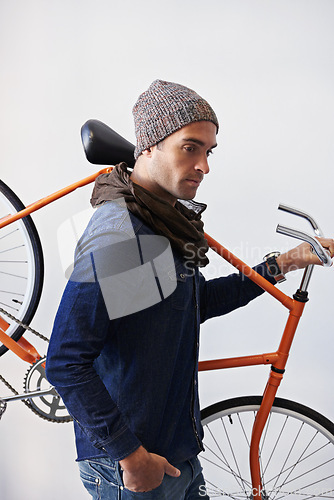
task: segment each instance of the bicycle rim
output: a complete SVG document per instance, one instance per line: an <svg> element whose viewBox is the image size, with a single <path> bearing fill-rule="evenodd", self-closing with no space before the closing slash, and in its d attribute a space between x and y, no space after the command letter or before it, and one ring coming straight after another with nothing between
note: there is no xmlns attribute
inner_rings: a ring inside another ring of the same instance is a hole
<svg viewBox="0 0 334 500"><path fill-rule="evenodd" d="M30 216L24 218L1 229L0 234L0 306L25 324L29 324L37 308L41 294L44 274L43 255L40 240L35 226ZM25 207L15 194L4 182L0 180L0 218L10 214L14 214ZM19 339L26 330L8 317L0 315L10 325L5 332L15 340ZM6 352L7 348L0 342L0 356Z"/></svg>
<svg viewBox="0 0 334 500"><path fill-rule="evenodd" d="M260 464L263 490L262 499L279 500L285 498L292 500L307 500L311 498L334 498L334 424L320 414L309 408L292 401L276 398L261 439L260 448ZM262 400L260 396L239 397L215 404L202 411L202 422L204 429L204 451L200 456L206 482L207 494L212 498L253 499L249 465L249 454L251 434L254 419Z"/></svg>

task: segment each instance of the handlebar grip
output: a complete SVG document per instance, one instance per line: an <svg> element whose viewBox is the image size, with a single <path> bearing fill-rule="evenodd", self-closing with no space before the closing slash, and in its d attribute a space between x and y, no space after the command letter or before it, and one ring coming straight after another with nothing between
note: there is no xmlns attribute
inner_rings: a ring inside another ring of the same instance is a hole
<svg viewBox="0 0 334 500"><path fill-rule="evenodd" d="M310 244L321 261L325 267L330 267L332 264L332 260L330 255L328 251L324 248L322 246L317 239L310 235L301 231L284 226L278 225L276 229L276 232L304 241Z"/></svg>

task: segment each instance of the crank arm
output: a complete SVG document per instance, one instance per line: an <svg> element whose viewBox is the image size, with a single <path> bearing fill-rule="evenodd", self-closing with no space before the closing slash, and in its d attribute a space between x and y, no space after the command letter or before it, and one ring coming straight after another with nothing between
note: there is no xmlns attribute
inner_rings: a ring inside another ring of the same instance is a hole
<svg viewBox="0 0 334 500"><path fill-rule="evenodd" d="M2 397L0 398L2 401L9 402L23 400L49 395L51 395L59 397L59 396L56 390L53 386L49 386L51 387L48 389L43 390L39 390L12 396L6 397Z"/></svg>

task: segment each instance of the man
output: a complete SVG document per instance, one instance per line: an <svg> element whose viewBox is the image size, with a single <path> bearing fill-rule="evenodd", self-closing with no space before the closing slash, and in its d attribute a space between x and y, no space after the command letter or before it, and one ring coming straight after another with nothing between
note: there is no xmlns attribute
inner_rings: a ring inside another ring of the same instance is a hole
<svg viewBox="0 0 334 500"><path fill-rule="evenodd" d="M217 144L218 120L210 105L194 91L178 84L156 80L139 98L133 109L137 142L135 153L136 162L132 173L128 172L126 164L117 165L111 173L97 178L91 202L98 207L78 245L74 270L63 296L54 325L47 360L47 376L59 392L74 420L79 467L82 480L93 499L124 499L141 498L174 500L208 498L203 495L204 481L197 456L202 449L203 434L200 419L197 385L197 371L199 340L199 324L209 318L227 313L246 304L263 291L244 276L238 274L206 281L198 269L208 263L201 213L205 206L192 201L203 178L209 172L208 157ZM255 267L256 271L275 284L278 275L319 261L306 243L291 251L278 256L269 264L263 263ZM334 254L334 240L321 241ZM148 284L147 269L154 269L152 285ZM168 254L168 248L172 254L172 266ZM146 268L138 279L140 268Z"/></svg>

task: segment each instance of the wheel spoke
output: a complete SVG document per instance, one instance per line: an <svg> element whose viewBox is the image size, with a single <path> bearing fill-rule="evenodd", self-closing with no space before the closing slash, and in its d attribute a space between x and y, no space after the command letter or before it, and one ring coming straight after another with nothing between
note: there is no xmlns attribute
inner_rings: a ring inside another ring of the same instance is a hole
<svg viewBox="0 0 334 500"><path fill-rule="evenodd" d="M232 454L235 465L236 466L237 474L235 474L235 477L241 479L241 483L240 485L245 492L245 484L243 479L242 478L240 470L237 459L235 454L233 445L232 444L228 433L223 420L222 418L221 421L223 425L226 437L229 444L230 450ZM228 421L232 426L233 424L232 418L229 414L229 419ZM239 418L238 421L240 423L242 430L243 428L242 422Z"/></svg>

